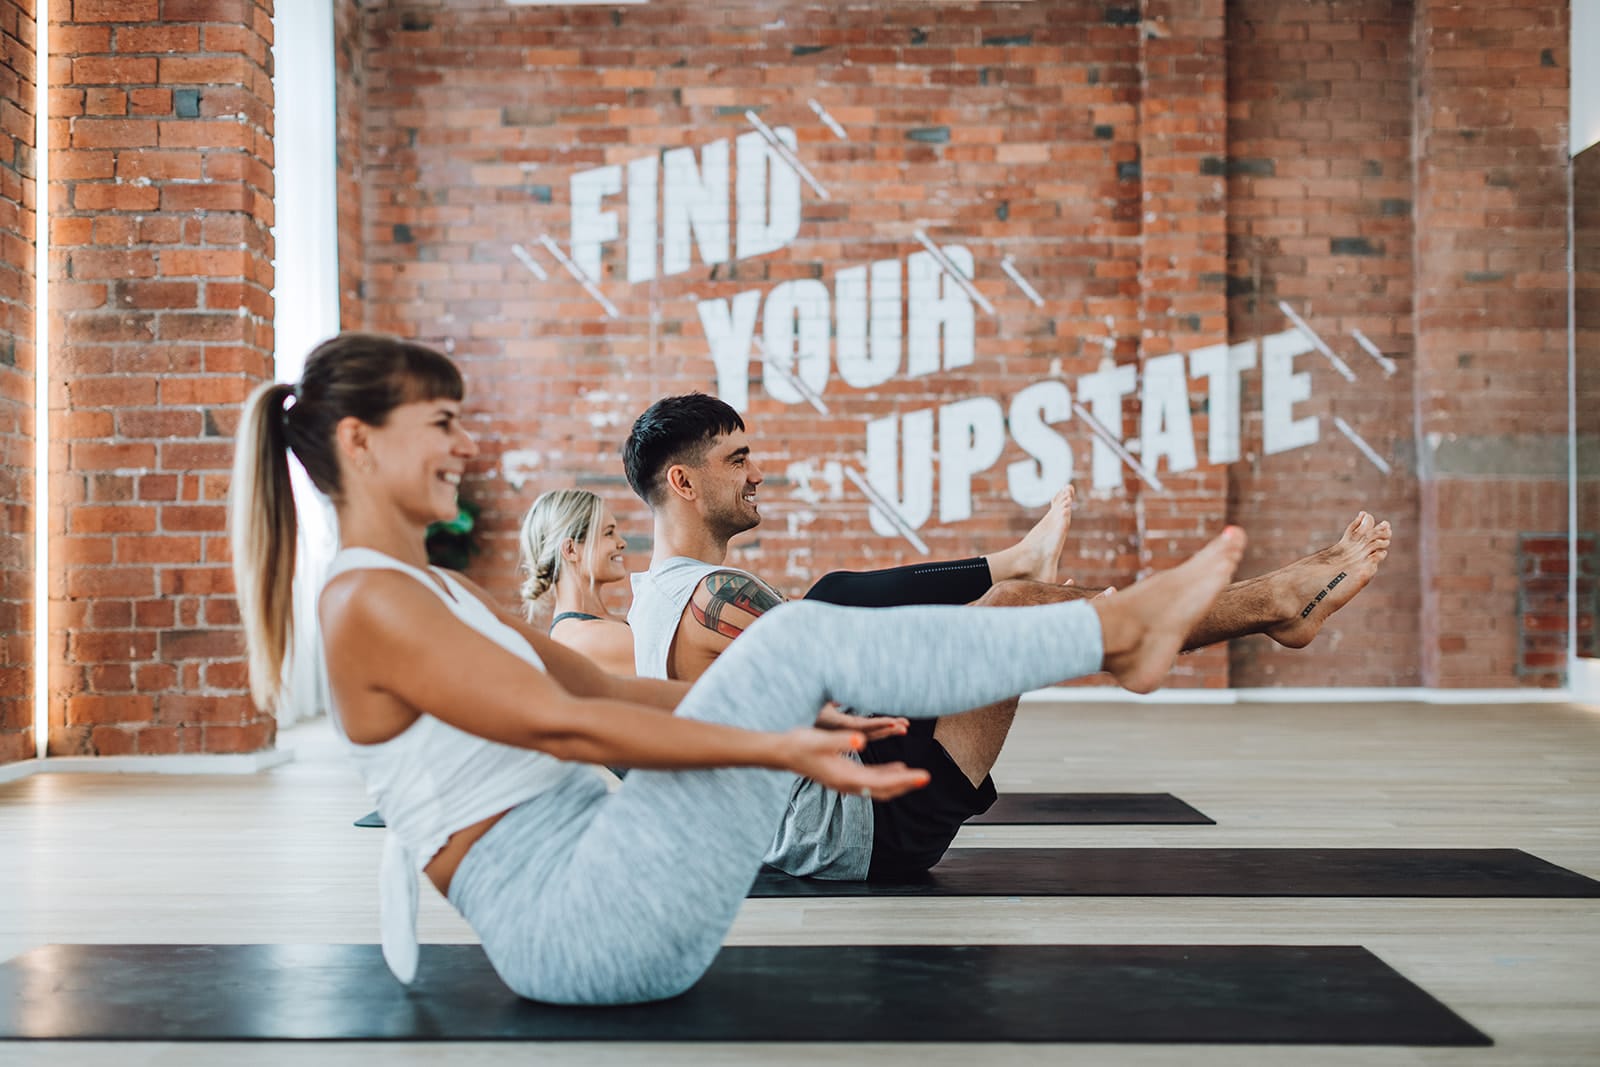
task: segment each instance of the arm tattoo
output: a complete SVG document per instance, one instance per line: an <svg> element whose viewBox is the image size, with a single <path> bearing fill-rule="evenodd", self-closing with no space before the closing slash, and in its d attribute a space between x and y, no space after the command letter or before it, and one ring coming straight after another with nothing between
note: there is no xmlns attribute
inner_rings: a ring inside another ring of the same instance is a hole
<svg viewBox="0 0 1600 1067"><path fill-rule="evenodd" d="M730 619L723 618L724 609L732 607L750 616L759 616L782 603L784 599L770 587L751 575L723 572L718 572L706 577L704 585L709 597L703 608L697 598L691 598L690 607L696 621L705 628L730 639L738 637L745 628Z"/></svg>

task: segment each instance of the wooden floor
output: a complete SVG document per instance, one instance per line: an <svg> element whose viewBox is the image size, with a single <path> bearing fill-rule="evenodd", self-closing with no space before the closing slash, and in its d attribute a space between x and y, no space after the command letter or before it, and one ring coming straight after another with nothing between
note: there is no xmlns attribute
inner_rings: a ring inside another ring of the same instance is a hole
<svg viewBox="0 0 1600 1067"><path fill-rule="evenodd" d="M1496 1040L1490 1049L1197 1046L975 1046L392 1045L2 1044L0 1061L8 1065L413 1064L811 1064L815 1063L1209 1065L1600 1064L1600 901L1076 898L1072 899L749 902L729 937L732 944L1027 942L1094 943L1324 943L1365 945ZM996 777L1003 790L1172 791L1218 820L1212 827L987 828L963 831L960 845L1515 847L1600 878L1600 713L1553 704L1483 707L1403 705L1073 705L1025 707ZM340 761L323 724L286 734L298 760L259 776L190 778L51 774L0 786L0 959L51 942L371 942L377 939L375 880L381 835L349 826L368 807L352 771ZM470 941L473 935L439 898L425 892L420 927L423 941Z"/></svg>

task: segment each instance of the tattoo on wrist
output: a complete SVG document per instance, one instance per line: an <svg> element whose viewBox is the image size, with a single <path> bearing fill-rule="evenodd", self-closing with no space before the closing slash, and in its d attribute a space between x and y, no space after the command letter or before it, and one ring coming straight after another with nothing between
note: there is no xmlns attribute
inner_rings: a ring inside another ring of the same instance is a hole
<svg viewBox="0 0 1600 1067"><path fill-rule="evenodd" d="M1347 577L1347 572L1341 572L1332 579L1325 588L1318 593L1314 599L1307 604L1300 614L1300 618L1304 619L1308 617L1320 602L1339 584Z"/></svg>

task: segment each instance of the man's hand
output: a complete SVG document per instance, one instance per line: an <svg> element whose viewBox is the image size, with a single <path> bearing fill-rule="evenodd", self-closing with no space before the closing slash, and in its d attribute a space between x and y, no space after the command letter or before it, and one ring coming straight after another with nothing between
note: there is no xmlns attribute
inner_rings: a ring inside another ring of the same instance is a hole
<svg viewBox="0 0 1600 1067"><path fill-rule="evenodd" d="M803 728L781 735L783 764L787 769L844 794L868 796L875 800L892 799L928 784L932 776L925 770L909 768L903 763L865 765L842 757L865 747L866 737L858 731L809 729Z"/></svg>
<svg viewBox="0 0 1600 1067"><path fill-rule="evenodd" d="M854 731L863 735L869 742L889 737L905 735L909 728L909 720L903 717L891 716L857 716L848 714L839 709L838 705L831 701L822 707L815 724L818 729L836 731Z"/></svg>

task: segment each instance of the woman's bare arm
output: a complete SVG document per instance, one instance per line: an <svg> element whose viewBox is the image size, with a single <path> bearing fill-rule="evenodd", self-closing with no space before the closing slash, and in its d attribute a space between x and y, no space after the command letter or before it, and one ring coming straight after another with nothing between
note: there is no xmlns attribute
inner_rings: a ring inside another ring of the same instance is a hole
<svg viewBox="0 0 1600 1067"><path fill-rule="evenodd" d="M349 732L358 739L393 706L429 714L468 732L506 744L543 751L564 760L638 768L682 769L741 766L783 769L809 777L833 788L888 798L926 783L926 774L900 765L865 766L838 757L865 744L859 732L803 729L771 734L660 714L657 710L608 696L577 696L553 677L487 639L456 618L437 596L399 572L371 571L337 576L323 592L321 612L330 676ZM567 649L557 653L581 659Z"/></svg>
<svg viewBox="0 0 1600 1067"><path fill-rule="evenodd" d="M450 575L471 591L502 621L525 637L553 677L576 696L609 697L644 705L660 710L674 711L688 690L690 683L632 677L631 636L629 646L629 672L624 675L607 670L580 651L557 641L495 602L485 589L453 570Z"/></svg>

